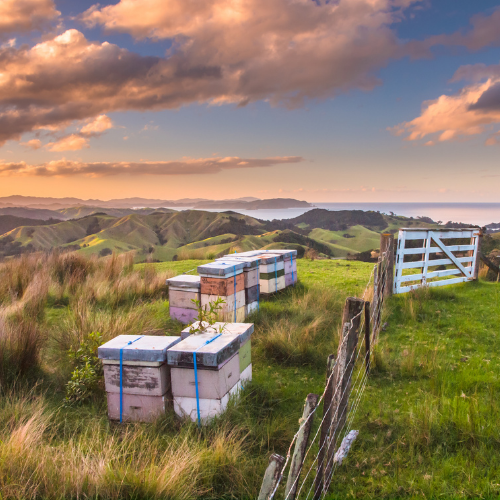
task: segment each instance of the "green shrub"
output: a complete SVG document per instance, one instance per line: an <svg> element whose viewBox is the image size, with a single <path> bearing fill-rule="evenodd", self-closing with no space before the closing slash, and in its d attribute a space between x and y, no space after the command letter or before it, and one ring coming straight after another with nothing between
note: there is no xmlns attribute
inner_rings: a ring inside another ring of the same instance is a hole
<svg viewBox="0 0 500 500"><path fill-rule="evenodd" d="M103 369L97 355L97 349L102 343L102 334L93 332L88 335L86 339L80 343L80 347L76 350L70 350L69 355L74 364L74 369L71 375L71 378L66 385L66 395L65 404L68 405L85 403L93 399L95 395L101 393L103 388Z"/></svg>

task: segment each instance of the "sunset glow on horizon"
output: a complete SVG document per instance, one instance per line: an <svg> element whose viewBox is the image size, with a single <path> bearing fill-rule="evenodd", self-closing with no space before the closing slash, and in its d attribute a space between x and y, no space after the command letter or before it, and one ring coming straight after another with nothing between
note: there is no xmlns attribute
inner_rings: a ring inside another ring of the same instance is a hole
<svg viewBox="0 0 500 500"><path fill-rule="evenodd" d="M312 202L499 202L500 174L500 5L498 1L338 0L332 2L309 0L116 0L97 4L51 0L0 0L0 197L14 195L108 199L132 197L163 199L198 198L223 199L253 196L260 198L295 198Z"/></svg>

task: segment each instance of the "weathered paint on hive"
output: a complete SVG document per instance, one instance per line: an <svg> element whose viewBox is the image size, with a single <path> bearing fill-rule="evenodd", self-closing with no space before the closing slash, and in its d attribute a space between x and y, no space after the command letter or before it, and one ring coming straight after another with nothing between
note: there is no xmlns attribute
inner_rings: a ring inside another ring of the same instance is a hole
<svg viewBox="0 0 500 500"><path fill-rule="evenodd" d="M205 422L224 412L227 406L230 397L236 397L240 391L239 384L236 384L229 392L220 399L199 399L200 413L201 420ZM173 398L174 409L175 413L182 418L188 417L193 421L197 421L197 403L196 398L178 397Z"/></svg>
<svg viewBox="0 0 500 500"><path fill-rule="evenodd" d="M245 291L245 304L249 304L249 303L257 301L259 298L259 286L258 284L250 288L246 288Z"/></svg>
<svg viewBox="0 0 500 500"><path fill-rule="evenodd" d="M207 277L205 276L201 277L201 294L211 295L226 296L234 294L235 290L234 281L236 277L236 292L242 291L245 286L244 272L234 277L225 278L211 277Z"/></svg>
<svg viewBox="0 0 500 500"><path fill-rule="evenodd" d="M243 262L239 263L239 262L232 261L228 263L221 261L214 262L202 265L197 267L198 273L202 276L214 276L229 277L243 273L244 264Z"/></svg>
<svg viewBox="0 0 500 500"><path fill-rule="evenodd" d="M282 261L274 262L267 264L261 264L259 267L259 273L262 274L269 273L277 271L284 270L284 262Z"/></svg>
<svg viewBox="0 0 500 500"><path fill-rule="evenodd" d="M291 260L289 260L284 262L284 266L285 274L293 273L292 272L296 274L297 270L297 264L296 260L293 260L293 266Z"/></svg>
<svg viewBox="0 0 500 500"><path fill-rule="evenodd" d="M165 363L158 367L136 366L132 366L124 364L123 369L122 385L124 394L132 394L156 396L162 396L167 392L170 387L170 369ZM119 365L104 364L104 370L105 386L106 392L120 392L120 369Z"/></svg>
<svg viewBox="0 0 500 500"><path fill-rule="evenodd" d="M171 278L167 279L166 282L169 287L182 288L193 288L200 289L200 277L196 275L190 275L184 274Z"/></svg>
<svg viewBox="0 0 500 500"><path fill-rule="evenodd" d="M239 372L242 373L251 363L251 340L249 339L248 341L243 344L240 348L239 355Z"/></svg>
<svg viewBox="0 0 500 500"><path fill-rule="evenodd" d="M169 311L171 319L175 319L185 324L191 323L196 320L197 320L198 316L198 311L194 309L180 308L181 307L170 306Z"/></svg>
<svg viewBox="0 0 500 500"><path fill-rule="evenodd" d="M292 276L292 273L288 273L290 274L285 274L285 287L291 286L297 282L297 275L295 272Z"/></svg>
<svg viewBox="0 0 500 500"><path fill-rule="evenodd" d="M222 327L224 334L234 334L238 336L241 346L249 339L251 335L254 331L254 323L232 322L227 323L223 322L217 322L210 326L208 323L204 323L204 325L207 329L205 333L214 336L219 333ZM195 329L199 328L199 321L197 321L191 325ZM191 327L186 327L182 332L182 334L188 333Z"/></svg>
<svg viewBox="0 0 500 500"><path fill-rule="evenodd" d="M209 304L215 302L219 297L225 302L220 306L219 312L223 313L233 311L245 305L245 292L243 288L242 290L231 295L225 296L201 294L201 307L209 309Z"/></svg>
<svg viewBox="0 0 500 500"><path fill-rule="evenodd" d="M167 352L167 361L170 366L186 366L190 367L194 366L193 354L196 350L196 359L198 367L204 367L216 369L235 354L239 350L240 344L239 334L225 333L209 344L203 345L206 341L214 338L218 333L203 334L191 335L187 338L183 340Z"/></svg>
<svg viewBox="0 0 500 500"><path fill-rule="evenodd" d="M267 294L274 293L279 290L285 288L285 277L283 276L276 279L278 280L273 279L269 280L260 280L260 294ZM277 288L275 287L277 283Z"/></svg>
<svg viewBox="0 0 500 500"><path fill-rule="evenodd" d="M198 387L199 397L205 399L221 399L239 380L239 376L240 372L239 368L240 364L239 355L237 353L217 371L200 369L197 370ZM183 368L171 367L172 393L174 397L187 397L196 398L195 373L193 368Z"/></svg>
<svg viewBox="0 0 500 500"><path fill-rule="evenodd" d="M149 396L129 394L123 394L123 406L122 417L124 421L128 421L149 422L154 420L165 413L165 409L168 404L169 398L166 396ZM107 393L108 415L111 420L120 420L120 394L115 392Z"/></svg>
<svg viewBox="0 0 500 500"><path fill-rule="evenodd" d="M193 292L174 290L170 289L169 292L169 306L187 309L197 309L197 304L192 301L200 300L200 295L199 291L195 293Z"/></svg>
<svg viewBox="0 0 500 500"><path fill-rule="evenodd" d="M260 272L259 276L259 280L269 280L281 277L285 275L284 269L274 271L265 273Z"/></svg>
<svg viewBox="0 0 500 500"><path fill-rule="evenodd" d="M245 311L246 317L250 316L251 314L259 309L259 302L255 301L245 305Z"/></svg>
<svg viewBox="0 0 500 500"><path fill-rule="evenodd" d="M166 360L166 353L169 348L181 341L181 337L177 336L127 335L120 335L98 347L98 355L99 359L110 359L115 360L120 359L120 350L123 350L123 361L157 361L162 362ZM131 344L127 345L129 341L135 341Z"/></svg>

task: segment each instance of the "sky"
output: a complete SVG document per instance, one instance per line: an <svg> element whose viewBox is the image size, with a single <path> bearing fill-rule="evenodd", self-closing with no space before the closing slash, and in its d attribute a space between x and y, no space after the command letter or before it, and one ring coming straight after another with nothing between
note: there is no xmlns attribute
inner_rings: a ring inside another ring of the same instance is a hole
<svg viewBox="0 0 500 500"><path fill-rule="evenodd" d="M185 197L223 199L253 196L260 198L293 198L315 202L500 202L500 1L479 0L123 0L110 2L34 0L0 0L0 196L18 195L107 199L137 197L173 200Z"/></svg>

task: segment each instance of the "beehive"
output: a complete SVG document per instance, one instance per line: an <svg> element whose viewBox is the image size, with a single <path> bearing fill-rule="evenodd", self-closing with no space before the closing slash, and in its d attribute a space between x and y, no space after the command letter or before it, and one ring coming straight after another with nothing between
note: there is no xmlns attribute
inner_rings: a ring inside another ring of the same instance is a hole
<svg viewBox="0 0 500 500"><path fill-rule="evenodd" d="M250 337L253 330L253 324L239 323L216 323L204 333L192 335L175 346L168 352L168 361L171 371L173 400L175 413L182 417L188 417L193 421L197 420L198 406L200 414L200 420L204 421L222 413L225 409L231 396L236 396L241 388L243 383L251 379L251 350ZM198 385L198 399L196 395L194 356L196 356L196 369ZM220 328L224 328L223 333L218 337ZM241 378L242 368L245 372ZM205 343L215 338L211 343ZM198 322L192 326L197 327Z"/></svg>
<svg viewBox="0 0 500 500"><path fill-rule="evenodd" d="M233 261L229 262L223 261L217 261L197 267L200 276L201 306L209 310L210 303L214 302L219 298L224 301L219 311L219 319L223 321L242 322L245 318L245 311L244 272L243 274L244 263Z"/></svg>
<svg viewBox="0 0 500 500"><path fill-rule="evenodd" d="M98 347L98 356L103 363L109 418L115 420L148 422L165 413L166 407L171 398L171 379L170 370L166 362L168 349L181 341L181 337L175 336L155 336L121 335Z"/></svg>
<svg viewBox="0 0 500 500"><path fill-rule="evenodd" d="M244 264L243 272L244 278L245 302L245 317L259 309L259 298L260 294L259 279L259 270L260 260L258 257L250 256L243 256L239 254L230 254L215 261L224 261L229 264L233 261ZM241 321L238 318L237 321Z"/></svg>
<svg viewBox="0 0 500 500"><path fill-rule="evenodd" d="M194 301L200 301L200 277L193 275L181 275L166 280L169 287L169 310L171 318L176 319L185 324L191 323L196 320L198 315L197 306Z"/></svg>

